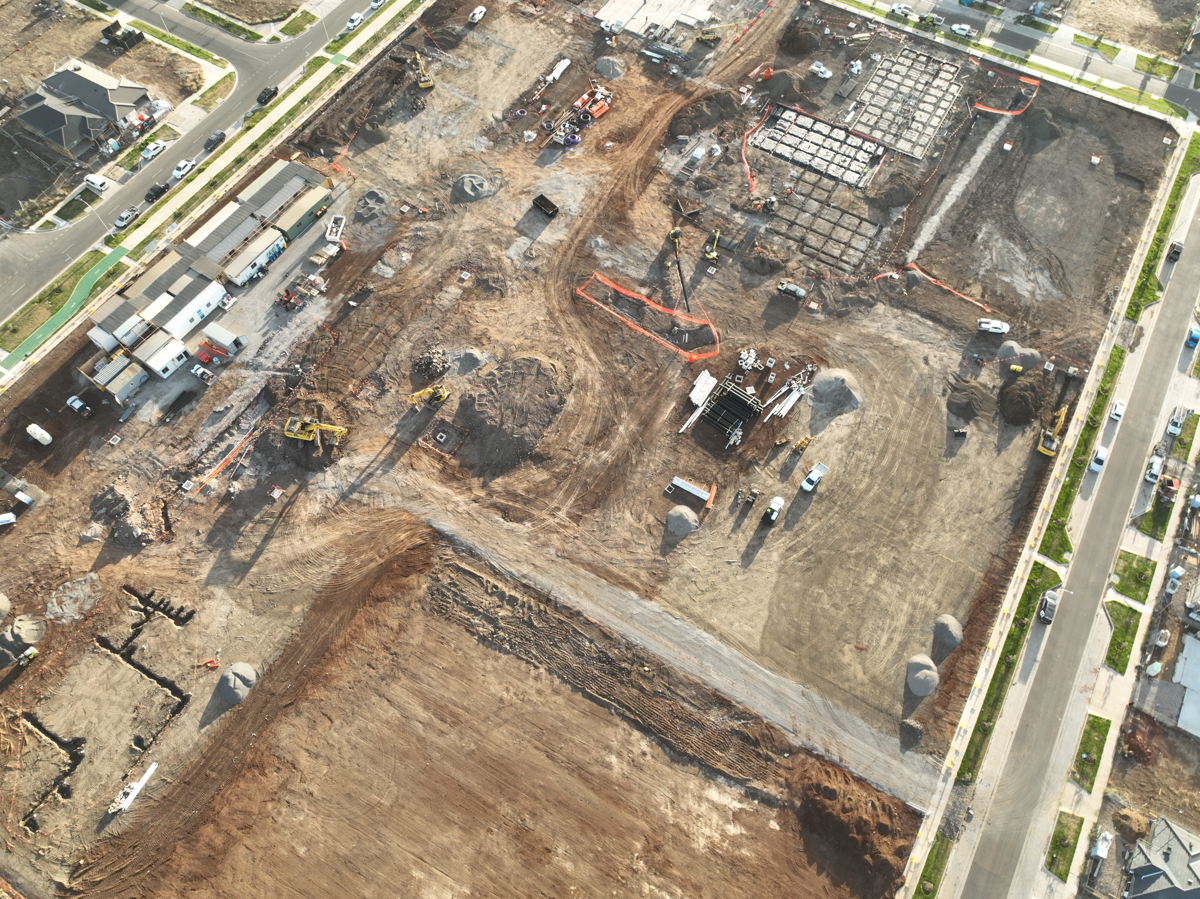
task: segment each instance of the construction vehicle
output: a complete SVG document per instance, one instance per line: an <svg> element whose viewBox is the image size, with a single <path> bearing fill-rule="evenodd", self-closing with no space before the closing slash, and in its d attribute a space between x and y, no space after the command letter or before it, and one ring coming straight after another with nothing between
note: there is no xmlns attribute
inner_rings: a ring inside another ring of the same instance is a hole
<svg viewBox="0 0 1200 899"><path fill-rule="evenodd" d="M418 73L417 86L422 89L431 89L435 86L432 78L425 69L422 56L418 53L414 53L414 61L417 67Z"/></svg>
<svg viewBox="0 0 1200 899"><path fill-rule="evenodd" d="M295 417L289 419L285 425L284 432L286 436L305 441L316 441L321 433L328 433L331 444L337 446L341 438L348 433L348 428L322 423L314 419Z"/></svg>
<svg viewBox="0 0 1200 899"><path fill-rule="evenodd" d="M698 41L714 43L720 40L720 33L725 29L737 27L738 23L728 23L720 25L702 27L697 37Z"/></svg>
<svg viewBox="0 0 1200 899"><path fill-rule="evenodd" d="M1065 404L1055 413L1052 426L1042 431L1037 448L1039 452L1050 457L1055 456L1060 446L1060 434L1064 424L1067 411Z"/></svg>
<svg viewBox="0 0 1200 899"><path fill-rule="evenodd" d="M784 505L784 499L779 496L775 496L771 501L767 509L762 516L762 522L766 524L774 524L777 520L778 516Z"/></svg>
<svg viewBox="0 0 1200 899"><path fill-rule="evenodd" d="M804 452L812 439L811 435L807 435L799 440L791 447L791 452L799 454Z"/></svg>
<svg viewBox="0 0 1200 899"><path fill-rule="evenodd" d="M761 491L756 488L752 488L749 492L746 502L746 506L753 506L758 497L761 495Z"/></svg>
<svg viewBox="0 0 1200 899"><path fill-rule="evenodd" d="M719 229L711 232L708 240L705 244L703 250L703 257L707 260L714 261L718 259L717 249L720 236Z"/></svg>
<svg viewBox="0 0 1200 899"><path fill-rule="evenodd" d="M430 407L438 407L449 398L449 391L442 384L435 384L409 395L408 399L414 410L420 412L423 402L427 402Z"/></svg>

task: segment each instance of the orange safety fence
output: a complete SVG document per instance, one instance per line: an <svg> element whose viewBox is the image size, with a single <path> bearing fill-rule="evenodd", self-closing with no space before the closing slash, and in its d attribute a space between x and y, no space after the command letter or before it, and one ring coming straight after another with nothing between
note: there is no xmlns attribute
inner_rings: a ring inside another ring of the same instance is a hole
<svg viewBox="0 0 1200 899"><path fill-rule="evenodd" d="M663 306L644 296L621 287L598 272L594 272L587 282L574 290L576 294L614 317L628 327L646 336L667 348L686 357L689 362L717 356L720 348L718 331L712 321L706 317L701 319ZM591 283L597 280L619 294L642 303L653 309L688 323L708 327L713 335L714 345L711 351L701 352L686 350L641 327L605 304L588 295L585 291Z"/></svg>
<svg viewBox="0 0 1200 899"><path fill-rule="evenodd" d="M1033 86L1034 90L1023 107L1017 110L1004 110L985 105L981 101L982 97L972 103L974 108L1001 115L1018 116L1028 109L1036 97L1041 84L1039 80L1026 77L1018 74L985 67L972 57L968 57L969 61L975 64L985 71L989 72L1001 77L1014 79L1022 83Z"/></svg>
<svg viewBox="0 0 1200 899"><path fill-rule="evenodd" d="M771 112L772 106L768 105L761 119L751 128L744 134L741 143L741 156L749 186L751 194L755 188L755 184L750 167L746 158L746 143L749 135L759 128L763 123Z"/></svg>
<svg viewBox="0 0 1200 899"><path fill-rule="evenodd" d="M990 307L979 301L957 291L934 278L920 268L914 263L908 263L894 271L884 272L876 276L871 280L876 281L906 269L911 270L917 273L930 283L941 288L954 295L978 307L986 312L991 312Z"/></svg>

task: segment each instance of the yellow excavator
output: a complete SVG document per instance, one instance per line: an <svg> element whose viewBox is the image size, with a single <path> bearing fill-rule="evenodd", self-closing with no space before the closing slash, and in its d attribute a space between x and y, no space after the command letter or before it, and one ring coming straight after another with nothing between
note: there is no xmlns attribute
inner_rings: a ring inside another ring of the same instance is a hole
<svg viewBox="0 0 1200 899"><path fill-rule="evenodd" d="M284 430L285 435L299 440L310 441L318 440L320 434L324 433L328 435L331 443L336 446L348 432L347 428L323 423L311 418L290 417L285 425Z"/></svg>
<svg viewBox="0 0 1200 899"><path fill-rule="evenodd" d="M728 28L736 27L738 23L728 23L720 25L702 27L696 39L705 42L710 42L714 43L720 40L720 32Z"/></svg>
<svg viewBox="0 0 1200 899"><path fill-rule="evenodd" d="M1055 412L1052 426L1042 430L1037 449L1044 455L1052 457L1057 453L1061 443L1060 436L1065 420L1067 409L1066 404Z"/></svg>
<svg viewBox="0 0 1200 899"><path fill-rule="evenodd" d="M714 261L718 259L718 245L720 237L720 231L718 229L712 231L707 242L704 244L702 256L707 260Z"/></svg>
<svg viewBox="0 0 1200 899"><path fill-rule="evenodd" d="M419 76L417 80L417 86L422 89L431 89L435 86L432 78L425 69L422 56L418 53L414 53L413 58L418 70Z"/></svg>
<svg viewBox="0 0 1200 899"><path fill-rule="evenodd" d="M420 412L423 402L427 402L430 407L438 407L449 398L449 390L440 384L435 384L410 395L408 399L414 410Z"/></svg>

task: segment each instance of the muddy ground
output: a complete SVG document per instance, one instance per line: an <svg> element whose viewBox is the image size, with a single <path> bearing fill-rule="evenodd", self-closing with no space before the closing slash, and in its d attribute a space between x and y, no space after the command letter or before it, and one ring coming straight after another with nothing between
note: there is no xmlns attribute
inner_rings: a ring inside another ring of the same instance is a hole
<svg viewBox="0 0 1200 899"><path fill-rule="evenodd" d="M924 161L889 155L866 189L834 188L816 206L857 220L874 237L851 269L826 267L755 205L813 179L752 146L745 152L759 189L747 190L740 140L765 112L757 97L742 107L735 90L767 60L795 103L835 122L849 114L842 80L806 76L813 52L833 70L903 49L886 31L861 44L831 46L823 33L850 34L848 17L811 8L779 49L792 10L772 6L737 44L698 48L685 80L647 64L628 35L612 46L592 22L518 4L468 33L459 10L439 6L300 133L289 152L336 177L348 251L324 271L330 290L294 314L270 303L321 237L309 234L226 314L252 343L207 391L185 372L143 388L137 412L120 427L99 394L85 423L62 406L89 351L80 333L3 397L3 469L49 495L4 536L8 558L38 560L0 575L17 613L44 617L58 587L94 571L83 619L51 622L37 665L0 681L7 699L9 871L35 896L67 882L91 895L286 893L302 884L355 882L358 893L488 890L522 877L519 891L726 892L773 886L829 897L892 894L917 818L852 759L936 762L960 711L1046 471L1034 435L1059 402L1071 402L1078 381L1040 371L1044 355L1091 361L1165 162L1160 123L1042 85L1021 117L972 116L969 102L996 89L986 73L964 71L961 94ZM736 704L567 605L595 577L653 602L861 721L860 745L823 749L849 772L796 748L820 743L821 721L766 715L752 692ZM765 398L800 371L848 379L858 397L817 385L788 417L754 421L736 446L703 421L681 436L692 382L704 368L722 379L748 346L773 363L744 377ZM601 56L616 102L571 152L545 146L542 126L588 88ZM350 429L338 447L301 445L279 433L289 415L310 415ZM153 759L163 766L131 814L109 820L102 811L125 778ZM263 680L232 710L214 694L215 678L232 661L252 664ZM905 660L921 652L940 664L941 688L923 702L904 690ZM958 650L932 645L933 618L947 612L966 623ZM1016 351L974 330L983 313L1009 319ZM682 539L664 528L669 510L690 503L701 527ZM717 492L711 508L666 489L676 475ZM451 391L439 409L409 407L408 394L433 382ZM564 54L573 65L537 102L529 92ZM419 92L408 57L422 51L437 87ZM1088 232L1053 212L1070 203L1098 223ZM23 436L33 419L56 437L45 452ZM798 485L817 461L831 470L813 494ZM1016 385L1011 351L1040 352ZM801 304L774 289L783 276L810 291ZM700 254L713 229L725 237L714 264ZM774 527L759 521L772 495L785 502ZM541 192L562 209L552 220L529 204ZM293 851L283 866L260 862L286 840ZM442 371L415 364L432 347L446 356ZM604 844L621 865L596 866L591 846ZM753 508L735 500L753 487L764 494ZM678 268L668 231L681 226Z"/></svg>

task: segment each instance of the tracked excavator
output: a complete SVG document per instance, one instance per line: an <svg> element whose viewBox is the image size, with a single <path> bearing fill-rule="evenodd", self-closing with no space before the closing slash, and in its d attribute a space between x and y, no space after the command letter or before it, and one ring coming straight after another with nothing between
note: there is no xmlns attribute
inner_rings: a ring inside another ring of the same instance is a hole
<svg viewBox="0 0 1200 899"><path fill-rule="evenodd" d="M1040 453L1052 457L1057 454L1061 441L1060 436L1065 420L1067 409L1066 404L1055 412L1052 426L1042 430L1037 449Z"/></svg>
<svg viewBox="0 0 1200 899"><path fill-rule="evenodd" d="M432 78L425 69L422 56L418 53L414 53L413 58L418 70L417 86L422 89L431 89L435 86Z"/></svg>
<svg viewBox="0 0 1200 899"><path fill-rule="evenodd" d="M311 418L290 417L285 425L284 432L286 436L305 441L311 441L318 440L321 434L327 434L332 445L338 445L342 437L348 433L348 428L323 423Z"/></svg>
<svg viewBox="0 0 1200 899"><path fill-rule="evenodd" d="M421 411L423 401L427 402L430 407L436 408L445 402L449 396L449 391L442 384L435 384L409 395L408 400L415 411Z"/></svg>
<svg viewBox="0 0 1200 899"><path fill-rule="evenodd" d="M725 29L736 27L738 23L728 23L720 25L710 26L702 28L697 37L698 41L714 43L721 39L721 32Z"/></svg>

